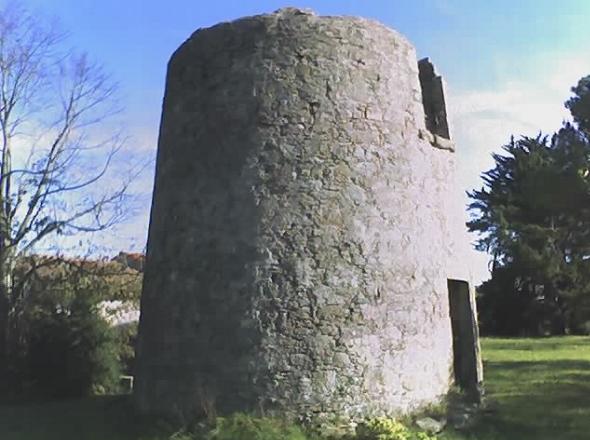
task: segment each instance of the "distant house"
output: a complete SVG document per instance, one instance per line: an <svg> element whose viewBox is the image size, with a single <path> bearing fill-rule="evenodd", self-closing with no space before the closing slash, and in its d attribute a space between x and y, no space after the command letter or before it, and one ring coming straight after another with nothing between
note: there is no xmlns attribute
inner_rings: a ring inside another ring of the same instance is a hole
<svg viewBox="0 0 590 440"><path fill-rule="evenodd" d="M122 251L110 261L115 261L120 263L132 269L142 272L144 271L145 259L145 255L141 253L130 253Z"/></svg>
<svg viewBox="0 0 590 440"><path fill-rule="evenodd" d="M139 321L139 309L133 304L127 302L117 301L109 301L102 304L102 311L105 317L114 325L122 325ZM143 274L145 261L145 255L141 253L133 253L121 251L118 255L112 258L111 261L116 262Z"/></svg>
<svg viewBox="0 0 590 440"><path fill-rule="evenodd" d="M139 309L134 305L128 302L116 301L105 301L100 304L100 312L105 319L113 326L123 325L139 321Z"/></svg>

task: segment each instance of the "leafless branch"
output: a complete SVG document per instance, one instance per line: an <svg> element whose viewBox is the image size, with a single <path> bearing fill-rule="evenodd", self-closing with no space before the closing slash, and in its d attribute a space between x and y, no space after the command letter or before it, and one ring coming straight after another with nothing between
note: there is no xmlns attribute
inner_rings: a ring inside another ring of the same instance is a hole
<svg viewBox="0 0 590 440"><path fill-rule="evenodd" d="M135 173L127 173L128 178L109 190L113 182L103 183L122 150L124 139L116 134L99 140L95 128L104 123L107 118L120 110L116 102L117 86L100 66L84 54L78 55L61 47L65 35L52 26L47 26L19 6L0 9L0 279L2 275L3 258L32 252L36 245L51 235L101 231L112 226L124 218L123 203ZM25 160L13 154L16 147L27 152Z"/></svg>

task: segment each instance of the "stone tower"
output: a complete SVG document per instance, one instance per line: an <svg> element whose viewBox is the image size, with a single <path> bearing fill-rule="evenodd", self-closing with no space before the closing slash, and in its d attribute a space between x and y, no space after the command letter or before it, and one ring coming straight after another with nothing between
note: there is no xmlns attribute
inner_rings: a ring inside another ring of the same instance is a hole
<svg viewBox="0 0 590 440"><path fill-rule="evenodd" d="M260 410L310 418L337 416L356 417L388 413L405 413L438 400L446 393L452 380L453 342L447 281L452 260L456 265L453 216L454 147L450 141L440 80L427 60L417 63L415 50L402 35L374 21L347 17L319 17L309 12L286 8L272 14L250 17L196 31L173 55L168 67L141 311L135 399L140 412L190 416L209 411Z"/></svg>

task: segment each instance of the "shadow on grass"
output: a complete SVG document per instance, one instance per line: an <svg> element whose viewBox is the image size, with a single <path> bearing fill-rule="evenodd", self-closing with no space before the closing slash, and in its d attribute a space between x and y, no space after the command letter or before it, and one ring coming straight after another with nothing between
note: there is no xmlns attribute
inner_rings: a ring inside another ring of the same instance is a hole
<svg viewBox="0 0 590 440"><path fill-rule="evenodd" d="M488 396L497 403L497 410L490 414L485 414L476 431L483 433L495 432L498 439L539 440L585 440L590 438L590 361L576 360L555 360L553 361L528 361L486 362Z"/></svg>
<svg viewBox="0 0 590 440"><path fill-rule="evenodd" d="M586 349L590 340L590 336L579 335L569 336L547 336L525 337L513 336L515 337L491 337L483 338L482 340L486 350L489 354L495 350L511 351L512 350L533 350L536 352L542 352L553 353L574 348L579 348Z"/></svg>
<svg viewBox="0 0 590 440"><path fill-rule="evenodd" d="M131 406L129 396L98 396L81 399L22 403L0 404L0 439L5 440L139 440L149 440L159 438L156 427L137 419L134 415Z"/></svg>
<svg viewBox="0 0 590 440"><path fill-rule="evenodd" d="M494 410L483 414L481 421L466 438L481 440L590 440L590 361L577 359L529 360L498 361L494 360L492 351L490 360L486 361L486 388L489 399L495 402ZM0 440L153 440L167 438L150 420L138 420L134 415L128 396L101 396L77 400L0 404ZM442 435L443 439L456 440L464 436ZM516 349L512 346L503 350Z"/></svg>

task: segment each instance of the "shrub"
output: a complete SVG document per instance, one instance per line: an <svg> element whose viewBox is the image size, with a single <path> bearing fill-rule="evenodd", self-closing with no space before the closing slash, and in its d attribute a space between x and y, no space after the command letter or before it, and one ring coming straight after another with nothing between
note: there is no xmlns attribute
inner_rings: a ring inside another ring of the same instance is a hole
<svg viewBox="0 0 590 440"><path fill-rule="evenodd" d="M425 433L413 431L409 429L401 423L393 419L385 417L379 417L363 422L357 426L355 440L435 440L436 438Z"/></svg>
<svg viewBox="0 0 590 440"><path fill-rule="evenodd" d="M306 436L299 427L277 419L265 417L255 417L240 413L238 413L229 417L217 418L215 427L206 436L207 440L307 440Z"/></svg>
<svg viewBox="0 0 590 440"><path fill-rule="evenodd" d="M195 436L192 435L182 430L175 433L168 437L168 440L195 440Z"/></svg>
<svg viewBox="0 0 590 440"><path fill-rule="evenodd" d="M105 320L100 316L92 299L85 295L77 295L70 303L52 304L48 297L29 323L29 341L25 358L28 376L35 392L46 396L57 397L74 397L97 393L115 391L118 384L119 372L119 346L114 332Z"/></svg>
<svg viewBox="0 0 590 440"><path fill-rule="evenodd" d="M357 425L355 434L341 432L330 434L313 431L306 432L298 426L277 418L263 417L256 417L242 413L237 413L227 417L218 417L213 428L207 428L204 423L196 432L183 430L177 432L168 437L169 440L316 440L436 440L436 437L420 431L416 431L408 428L401 422L385 417L374 418Z"/></svg>
<svg viewBox="0 0 590 440"><path fill-rule="evenodd" d="M83 260L38 256L31 256L19 260L15 273L15 291L19 299L10 318L10 353L6 377L9 384L6 391L18 396L30 394L54 397L67 397L119 391L119 370L132 375L134 357L133 345L136 332L136 324L131 323L113 328L113 316L105 311L104 304L113 301L129 304L138 304L142 274L116 262L100 260Z"/></svg>
<svg viewBox="0 0 590 440"><path fill-rule="evenodd" d="M119 358L120 362L121 372L126 375L134 376L135 366L135 350L138 328L138 322L130 322L128 323L124 323L113 327L113 330L116 336L116 340L118 345Z"/></svg>

